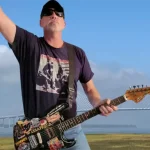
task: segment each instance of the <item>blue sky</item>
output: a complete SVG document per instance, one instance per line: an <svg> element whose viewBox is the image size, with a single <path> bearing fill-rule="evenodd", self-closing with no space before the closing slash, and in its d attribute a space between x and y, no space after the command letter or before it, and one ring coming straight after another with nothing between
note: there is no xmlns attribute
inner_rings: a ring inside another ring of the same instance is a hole
<svg viewBox="0 0 150 150"><path fill-rule="evenodd" d="M65 10L66 29L63 32L63 39L68 42L75 44L82 48L86 53L91 63L92 69L94 71L96 84L103 97L113 97L120 96L130 85L137 84L150 84L150 72L149 68L150 44L150 0L76 0L58 0L64 6ZM3 107L0 107L0 113L5 115L3 110L7 110L8 114L12 115L21 112L22 109L16 110L16 105L21 106L21 97L19 77L19 71L17 62L15 58L8 48L6 40L0 35L0 98L3 103ZM39 25L40 14L42 7L46 0L27 0L23 1L19 0L1 0L0 4L3 10L15 24L39 36L43 36L42 30ZM11 109L7 109L8 104L12 106ZM131 107L131 103L127 103L127 107ZM16 103L15 103L9 99L14 99ZM1 52L5 49L4 53Z"/></svg>
<svg viewBox="0 0 150 150"><path fill-rule="evenodd" d="M149 64L150 44L149 45L150 37L150 10L149 8L150 4L150 0L94 0L94 4L92 0L82 1L84 0L58 0L64 6L66 13L66 21L67 25L63 35L64 40L69 41L82 47L86 52L89 58L97 63L106 62L118 62L122 65L126 67L132 67L140 71L143 71L147 73L150 73L147 65ZM34 1L6 0L1 2L1 6L6 14L18 25L42 37L42 30L39 26L39 16L42 6L47 0L42 0ZM0 44L6 44L6 42L0 35Z"/></svg>

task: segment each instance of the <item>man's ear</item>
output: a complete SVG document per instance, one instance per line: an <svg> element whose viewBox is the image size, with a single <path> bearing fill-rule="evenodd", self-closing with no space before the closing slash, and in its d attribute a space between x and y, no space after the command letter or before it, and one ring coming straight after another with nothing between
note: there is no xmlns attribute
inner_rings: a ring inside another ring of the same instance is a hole
<svg viewBox="0 0 150 150"><path fill-rule="evenodd" d="M39 23L41 27L43 27L43 23L41 18L39 22Z"/></svg>

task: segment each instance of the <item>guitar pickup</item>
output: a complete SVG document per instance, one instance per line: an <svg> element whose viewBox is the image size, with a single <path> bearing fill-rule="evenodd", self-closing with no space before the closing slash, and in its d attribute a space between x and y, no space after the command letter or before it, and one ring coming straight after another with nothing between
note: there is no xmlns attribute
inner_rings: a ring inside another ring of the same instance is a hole
<svg viewBox="0 0 150 150"><path fill-rule="evenodd" d="M40 126L40 123L39 118L33 118L31 121L32 127L35 128Z"/></svg>

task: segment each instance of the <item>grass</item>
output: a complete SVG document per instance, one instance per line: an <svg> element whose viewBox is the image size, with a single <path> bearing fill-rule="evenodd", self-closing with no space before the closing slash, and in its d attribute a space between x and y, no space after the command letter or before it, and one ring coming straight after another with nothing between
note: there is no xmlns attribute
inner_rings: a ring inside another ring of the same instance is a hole
<svg viewBox="0 0 150 150"><path fill-rule="evenodd" d="M0 138L0 150L14 150L13 145L13 139L11 138Z"/></svg>
<svg viewBox="0 0 150 150"><path fill-rule="evenodd" d="M148 134L102 134L98 135L86 135L90 145L91 149L92 150L150 150L150 135ZM14 150L13 145L13 139L11 138L0 138L0 150Z"/></svg>
<svg viewBox="0 0 150 150"><path fill-rule="evenodd" d="M87 135L88 140L92 150L101 150L99 149L106 150L149 150L150 148L150 135L148 134L105 134L103 135Z"/></svg>

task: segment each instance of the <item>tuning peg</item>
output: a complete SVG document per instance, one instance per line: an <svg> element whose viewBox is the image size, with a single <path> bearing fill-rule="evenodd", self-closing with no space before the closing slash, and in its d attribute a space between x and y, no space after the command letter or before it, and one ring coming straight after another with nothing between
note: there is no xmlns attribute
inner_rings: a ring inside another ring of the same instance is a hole
<svg viewBox="0 0 150 150"><path fill-rule="evenodd" d="M143 84L142 87L143 89Z"/></svg>
<svg viewBox="0 0 150 150"><path fill-rule="evenodd" d="M131 85L129 88L130 89L132 89Z"/></svg>
<svg viewBox="0 0 150 150"><path fill-rule="evenodd" d="M138 88L141 86L137 85Z"/></svg>
<svg viewBox="0 0 150 150"><path fill-rule="evenodd" d="M133 86L134 90L136 87L137 86Z"/></svg>

